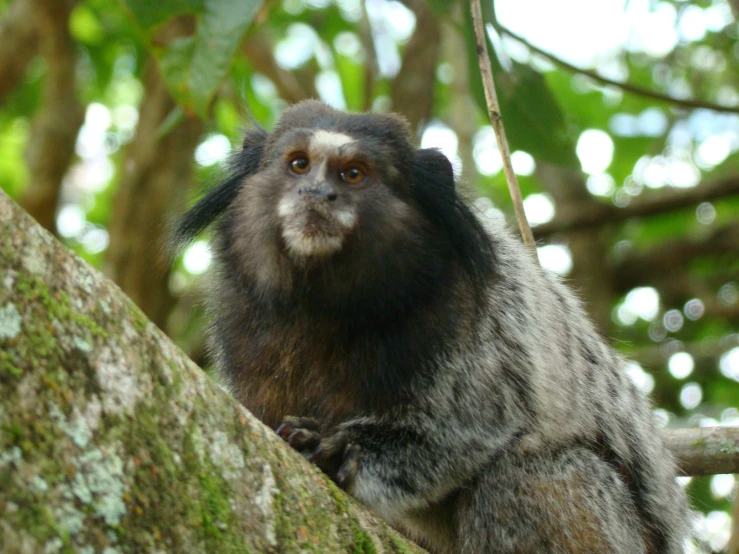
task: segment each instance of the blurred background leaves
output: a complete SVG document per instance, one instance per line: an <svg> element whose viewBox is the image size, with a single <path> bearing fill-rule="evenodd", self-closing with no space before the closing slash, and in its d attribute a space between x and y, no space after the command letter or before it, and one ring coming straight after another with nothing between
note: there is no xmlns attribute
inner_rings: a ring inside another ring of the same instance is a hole
<svg viewBox="0 0 739 554"><path fill-rule="evenodd" d="M169 269L163 247L168 226L200 188L218 178L219 164L245 127L257 123L269 129L286 105L314 96L342 109L403 112L416 131L419 145L440 147L453 162L463 188L481 209L512 213L495 140L486 115L466 4L448 0L267 0L263 2L238 0L0 0L0 186L71 248L108 275L199 363L207 367L202 301L210 258L206 236L196 241ZM652 396L658 423L669 427L739 424L739 9L738 0L564 0L555 3L526 0L483 1L502 110L527 211L537 237L542 266L563 276L580 294L603 334L630 357L629 376ZM731 503L737 485L734 475L684 480L699 515L693 552L739 551L738 536L731 537Z"/></svg>

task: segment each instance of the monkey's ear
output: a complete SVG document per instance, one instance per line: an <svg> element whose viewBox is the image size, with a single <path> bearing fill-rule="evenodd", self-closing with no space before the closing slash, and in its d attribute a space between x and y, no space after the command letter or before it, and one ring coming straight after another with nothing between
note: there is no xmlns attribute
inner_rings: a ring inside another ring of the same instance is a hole
<svg viewBox="0 0 739 554"><path fill-rule="evenodd" d="M216 220L236 198L245 178L257 172L259 168L268 134L264 129L257 127L247 131L242 144L242 149L233 153L228 161L226 178L212 189L187 211L177 223L171 235L169 250L173 256L177 254L201 232Z"/></svg>
<svg viewBox="0 0 739 554"><path fill-rule="evenodd" d="M480 221L457 192L452 164L444 154L437 149L421 149L416 152L413 168L413 195L421 209L430 222L442 230L456 253L459 261L475 284L481 285L494 275L495 258L494 249L489 235Z"/></svg>
<svg viewBox="0 0 739 554"><path fill-rule="evenodd" d="M455 179L452 165L448 158L439 150L435 148L417 150L414 164L415 182L431 192L445 196L450 193L455 194Z"/></svg>

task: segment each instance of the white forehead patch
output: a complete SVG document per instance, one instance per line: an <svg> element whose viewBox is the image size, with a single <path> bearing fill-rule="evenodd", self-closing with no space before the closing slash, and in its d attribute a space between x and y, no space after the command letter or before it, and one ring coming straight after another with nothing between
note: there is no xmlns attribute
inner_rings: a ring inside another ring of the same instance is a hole
<svg viewBox="0 0 739 554"><path fill-rule="evenodd" d="M309 147L311 151L333 151L337 150L341 147L355 142L353 138L347 135L342 133L319 130L312 135L310 140Z"/></svg>

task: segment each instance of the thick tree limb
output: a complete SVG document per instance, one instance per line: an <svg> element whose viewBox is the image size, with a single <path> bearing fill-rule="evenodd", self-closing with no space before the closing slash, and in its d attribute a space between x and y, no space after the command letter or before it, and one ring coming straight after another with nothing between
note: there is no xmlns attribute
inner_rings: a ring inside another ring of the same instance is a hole
<svg viewBox="0 0 739 554"><path fill-rule="evenodd" d="M348 498L205 375L154 326L117 287L64 248L0 191L0 550L5 554L76 551L224 553L231 552L422 552Z"/></svg>
<svg viewBox="0 0 739 554"><path fill-rule="evenodd" d="M649 192L635 198L628 206L621 208L608 204L600 204L596 207L580 210L573 207L565 217L556 218L552 222L534 227L534 234L538 240L554 234L594 228L635 218L658 215L693 206L702 202L707 202L739 194L739 176L731 175L726 177L702 184L690 189L671 189Z"/></svg>
<svg viewBox="0 0 739 554"><path fill-rule="evenodd" d="M739 473L739 427L712 427L707 428L672 430L663 431L666 445L673 451L678 461L678 466L683 474L697 476L718 474Z"/></svg>

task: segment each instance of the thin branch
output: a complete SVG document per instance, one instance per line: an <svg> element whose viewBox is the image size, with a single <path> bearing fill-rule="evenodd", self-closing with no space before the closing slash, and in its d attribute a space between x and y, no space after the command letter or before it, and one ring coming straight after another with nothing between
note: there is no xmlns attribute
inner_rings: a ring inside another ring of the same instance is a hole
<svg viewBox="0 0 739 554"><path fill-rule="evenodd" d="M504 171L519 227L525 245L536 254L536 248L534 238L524 212L522 198L516 176L513 170L510 155L510 151L507 140L497 97L487 45L487 40L483 23L480 0L471 0L470 4L476 44L476 50L490 119L495 133L499 150L502 158Z"/></svg>
<svg viewBox="0 0 739 554"><path fill-rule="evenodd" d="M469 115L477 110L475 101L470 92L470 68L468 64L458 63L459 59L465 59L468 55L466 42L463 34L459 32L459 22L463 17L462 10L467 9L463 4L457 4L452 8L449 19L442 21L441 59L453 67L453 79L450 85L450 102L446 110L446 117L442 120L453 129L458 138L458 150L462 166L458 185L463 194L470 196L474 196L480 175L473 155L473 147L474 137L478 130L477 120Z"/></svg>
<svg viewBox="0 0 739 554"><path fill-rule="evenodd" d="M732 175L709 182L685 190L669 189L647 193L635 198L630 204L622 208L607 204L601 204L597 207L588 205L588 210L568 209L569 216L535 227L535 234L538 240L556 233L565 233L577 230L590 229L635 218L658 215L710 201L739 194L739 176Z"/></svg>
<svg viewBox="0 0 739 554"><path fill-rule="evenodd" d="M670 430L663 430L663 436L664 442L673 453L677 459L679 470L685 475L698 476L718 474L739 473L739 427L709 427L705 428Z"/></svg>
<svg viewBox="0 0 739 554"><path fill-rule="evenodd" d="M731 113L739 113L739 106L726 106L698 100L682 99L660 93L625 82L616 81L605 77L594 71L577 67L534 45L527 40L496 21L492 23L497 30L509 36L524 45L532 51L549 60L554 64L571 72L583 75L603 84L617 87L627 92L659 101L690 109L702 108L718 112Z"/></svg>

